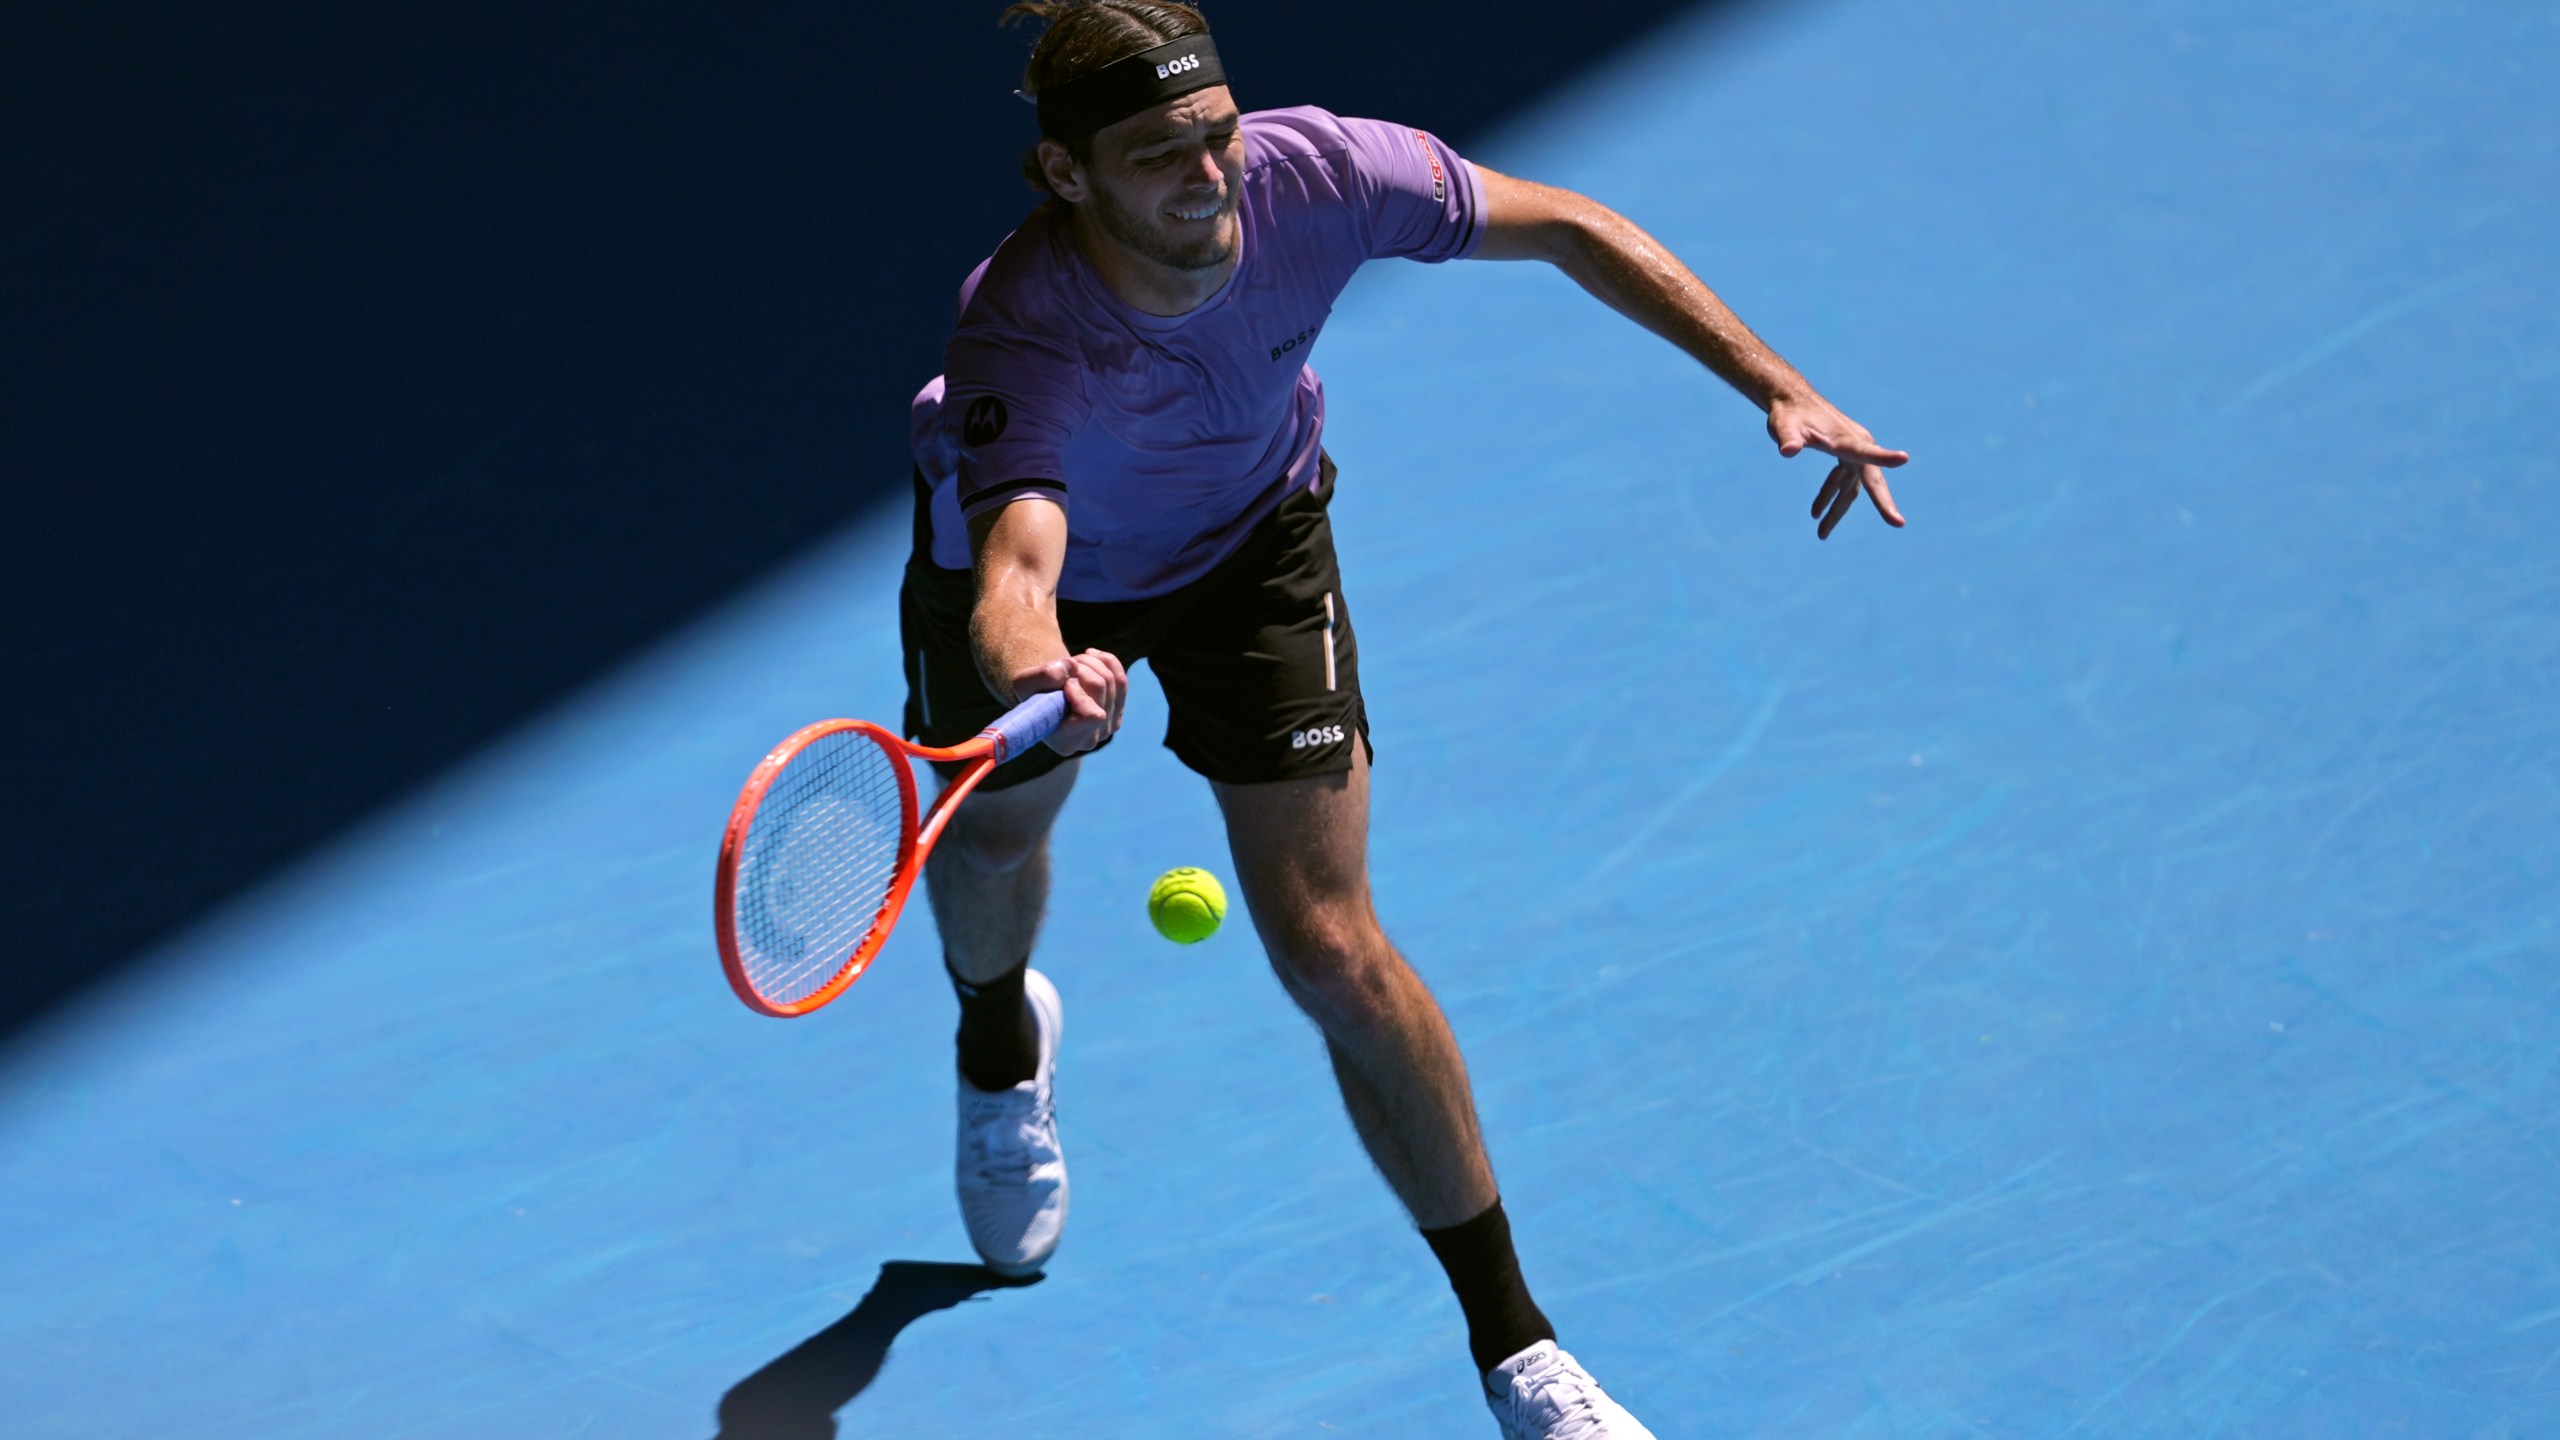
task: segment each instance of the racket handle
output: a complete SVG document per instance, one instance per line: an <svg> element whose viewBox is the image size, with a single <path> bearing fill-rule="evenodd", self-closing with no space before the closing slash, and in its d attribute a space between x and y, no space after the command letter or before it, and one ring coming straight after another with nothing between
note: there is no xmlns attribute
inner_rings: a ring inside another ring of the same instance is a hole
<svg viewBox="0 0 2560 1440"><path fill-rule="evenodd" d="M1018 756L1048 738L1062 723L1066 709L1066 696L1061 690L1037 694L1017 705L984 731L995 742L994 755L998 764Z"/></svg>

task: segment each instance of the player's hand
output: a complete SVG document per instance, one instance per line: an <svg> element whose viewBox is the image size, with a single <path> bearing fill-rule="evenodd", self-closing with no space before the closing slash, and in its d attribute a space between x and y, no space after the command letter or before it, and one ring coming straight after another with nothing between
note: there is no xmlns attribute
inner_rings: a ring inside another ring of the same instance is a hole
<svg viewBox="0 0 2560 1440"><path fill-rule="evenodd" d="M1898 528L1906 523L1894 503L1882 471L1907 463L1909 453L1884 447L1863 427L1817 395L1780 398L1769 407L1767 429L1783 455L1791 457L1809 448L1834 456L1835 462L1813 503L1811 514L1818 523L1817 538L1826 539L1863 491L1887 523Z"/></svg>
<svg viewBox="0 0 2560 1440"><path fill-rule="evenodd" d="M1091 648L1080 654L1061 658L1017 673L1011 686L1017 701L1038 693L1063 690L1068 700L1065 718L1045 743L1063 755L1075 755L1099 747L1117 731L1124 711L1128 683L1125 668L1116 656Z"/></svg>

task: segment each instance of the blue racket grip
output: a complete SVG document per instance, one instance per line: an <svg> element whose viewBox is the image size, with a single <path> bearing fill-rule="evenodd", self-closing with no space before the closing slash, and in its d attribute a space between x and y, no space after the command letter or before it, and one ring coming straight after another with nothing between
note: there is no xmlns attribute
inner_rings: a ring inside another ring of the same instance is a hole
<svg viewBox="0 0 2560 1440"><path fill-rule="evenodd" d="M1061 724L1065 716L1067 700L1062 690L1037 694L1014 707L985 731L996 739L995 755L999 764L1016 757L1048 738Z"/></svg>

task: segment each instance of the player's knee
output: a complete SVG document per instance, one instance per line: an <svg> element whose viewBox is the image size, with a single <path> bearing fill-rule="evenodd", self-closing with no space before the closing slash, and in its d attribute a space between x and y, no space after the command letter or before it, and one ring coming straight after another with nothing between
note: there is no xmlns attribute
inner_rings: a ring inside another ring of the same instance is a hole
<svg viewBox="0 0 2560 1440"><path fill-rule="evenodd" d="M1016 872L1042 853L1046 842L1046 830L998 825L955 826L933 853L930 863L947 863L969 872L986 876Z"/></svg>
<svg viewBox="0 0 2560 1440"><path fill-rule="evenodd" d="M1372 919L1364 915L1317 915L1291 927L1272 948L1271 960L1283 983L1298 1003L1321 1023L1336 1017L1347 1019L1372 1013L1391 1003L1403 965Z"/></svg>
<svg viewBox="0 0 2560 1440"><path fill-rule="evenodd" d="M1050 830L1076 778L1077 762L1071 761L1022 785L975 793L954 811L950 824L928 863L938 871L959 871L970 875L997 877L1017 872L1045 854Z"/></svg>

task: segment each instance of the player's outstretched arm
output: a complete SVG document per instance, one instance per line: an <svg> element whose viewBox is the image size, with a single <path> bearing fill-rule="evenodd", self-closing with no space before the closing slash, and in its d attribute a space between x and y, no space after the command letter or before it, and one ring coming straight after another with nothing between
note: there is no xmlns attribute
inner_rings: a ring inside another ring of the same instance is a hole
<svg viewBox="0 0 2560 1440"><path fill-rule="evenodd" d="M1098 746L1117 730L1125 703L1128 679L1119 658L1095 648L1070 656L1056 617L1056 591L1067 545L1067 518L1055 504L1029 497L1006 505L971 523L978 596L971 620L972 645L981 674L991 690L1010 707L1033 694L1063 689L1068 703L1065 720L1046 743L1070 756Z"/></svg>
<svg viewBox="0 0 2560 1440"><path fill-rule="evenodd" d="M1610 307L1683 349L1768 413L1767 429L1784 456L1811 448L1836 460L1812 506L1819 537L1826 538L1862 492L1885 520L1898 528L1905 523L1893 500L1882 471L1906 463L1907 453L1885 447L1822 396L1665 247L1625 217L1580 194L1511 177L1477 166L1484 193L1485 231L1475 257L1498 260L1540 260L1553 264Z"/></svg>

